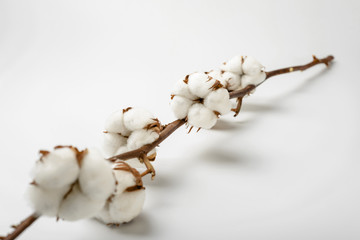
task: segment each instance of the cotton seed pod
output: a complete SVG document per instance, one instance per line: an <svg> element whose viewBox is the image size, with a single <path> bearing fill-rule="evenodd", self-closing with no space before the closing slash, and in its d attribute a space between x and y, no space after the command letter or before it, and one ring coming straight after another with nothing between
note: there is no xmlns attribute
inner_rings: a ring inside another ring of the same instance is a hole
<svg viewBox="0 0 360 240"><path fill-rule="evenodd" d="M244 88L249 85L256 85L260 83L266 79L266 73L264 72L260 72L259 74L255 75L243 75L241 79L241 84L242 88Z"/></svg>
<svg viewBox="0 0 360 240"><path fill-rule="evenodd" d="M189 74L189 79L188 83L191 93L199 97L200 98L204 98L212 91L212 87L215 83L215 79L214 79L206 74L207 73L194 73L190 75Z"/></svg>
<svg viewBox="0 0 360 240"><path fill-rule="evenodd" d="M113 174L116 181L115 193L120 193L124 192L127 188L137 185L141 180L140 174L139 174L137 170L131 167L127 162L123 161L119 161L117 162L116 162L113 168Z"/></svg>
<svg viewBox="0 0 360 240"><path fill-rule="evenodd" d="M76 180L78 176L79 172L79 166L75 148L69 147L62 147L58 148L51 152L43 151L43 156L36 163L35 167L33 171L34 180L36 184L44 188L50 189L55 188L60 188L70 184Z"/></svg>
<svg viewBox="0 0 360 240"><path fill-rule="evenodd" d="M104 159L98 150L89 148L87 152L83 159L78 179L79 183L82 193L92 200L104 201L109 198L109 197L115 188L115 181L112 172L112 168L109 162Z"/></svg>
<svg viewBox="0 0 360 240"><path fill-rule="evenodd" d="M210 110L218 112L223 115L230 112L231 110L231 104L229 92L225 89L221 88L211 92L204 100L204 106Z"/></svg>
<svg viewBox="0 0 360 240"><path fill-rule="evenodd" d="M140 175L137 171L124 162L119 162L114 168L114 175L117 182L117 186L113 196L109 200L101 211L95 217L107 224L119 224L131 221L134 218L141 212L144 203L145 197L145 192L142 183Z"/></svg>
<svg viewBox="0 0 360 240"><path fill-rule="evenodd" d="M177 81L174 87L172 93L171 91L171 95L181 96L182 97L193 100L197 99L198 97L191 93L189 89L188 83L188 79L189 75L188 75L183 79L179 79L181 80Z"/></svg>
<svg viewBox="0 0 360 240"><path fill-rule="evenodd" d="M240 75L242 74L242 64L243 58L240 56L236 56L234 57L228 61L224 63L220 66L220 69L226 71L231 72L235 74Z"/></svg>
<svg viewBox="0 0 360 240"><path fill-rule="evenodd" d="M111 218L111 223L125 223L129 222L139 215L143 207L145 200L145 190L141 189L136 191L130 192L125 192L121 194L115 196L112 200L113 201L109 206L109 214Z"/></svg>
<svg viewBox="0 0 360 240"><path fill-rule="evenodd" d="M96 215L105 205L106 201L92 200L85 195L80 189L79 184L74 184L70 192L65 195L63 201L61 202L58 214L58 217L64 220L73 221L85 218L90 218Z"/></svg>
<svg viewBox="0 0 360 240"><path fill-rule="evenodd" d="M124 114L124 123L125 127L131 131L135 131L136 130L145 128L146 126L155 122L157 122L156 121L153 115L148 111L142 108L129 108Z"/></svg>
<svg viewBox="0 0 360 240"><path fill-rule="evenodd" d="M171 101L170 104L171 109L177 119L183 119L186 117L191 106L191 105L195 103L191 100L181 96L174 96Z"/></svg>
<svg viewBox="0 0 360 240"><path fill-rule="evenodd" d="M213 127L216 123L217 121L217 117L215 113L211 110L207 108L202 104L198 103L191 106L191 107L188 114L188 123L193 126L196 127L200 128L209 129Z"/></svg>
<svg viewBox="0 0 360 240"><path fill-rule="evenodd" d="M126 138L121 135L120 135L117 133L105 132L103 138L103 142L102 149L104 153L107 157L111 157L115 155L119 148L126 145L127 143L127 138Z"/></svg>
<svg viewBox="0 0 360 240"><path fill-rule="evenodd" d="M136 130L132 132L128 139L127 145L129 150L134 150L139 148L145 145L152 143L159 138L159 133L156 132L151 130L141 129L140 130Z"/></svg>
<svg viewBox="0 0 360 240"><path fill-rule="evenodd" d="M114 133L118 133L124 136L128 136L130 134L130 130L125 127L123 118L124 118L123 110L120 110L113 112L107 119L105 122L105 129L107 132Z"/></svg>
<svg viewBox="0 0 360 240"><path fill-rule="evenodd" d="M62 200L64 196L70 189L70 185L59 188L49 189L45 189L35 184L31 184L28 188L26 194L28 200L30 205L36 213L40 215L53 217L57 216L59 207Z"/></svg>
<svg viewBox="0 0 360 240"><path fill-rule="evenodd" d="M241 83L241 76L237 74L231 72L220 70L214 70L210 72L207 74L217 80L219 80L222 85L227 89L231 91L236 90L240 87Z"/></svg>
<svg viewBox="0 0 360 240"><path fill-rule="evenodd" d="M243 73L247 75L257 75L261 73L264 68L264 66L257 61L254 57L248 56L246 58L245 56L244 62L242 66L243 70Z"/></svg>

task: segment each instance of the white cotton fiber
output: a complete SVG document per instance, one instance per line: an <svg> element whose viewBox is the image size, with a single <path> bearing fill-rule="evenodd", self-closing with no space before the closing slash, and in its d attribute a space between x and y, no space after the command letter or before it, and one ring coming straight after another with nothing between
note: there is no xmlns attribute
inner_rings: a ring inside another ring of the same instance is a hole
<svg viewBox="0 0 360 240"><path fill-rule="evenodd" d="M79 182L81 190L86 196L93 200L105 201L111 194L115 188L115 180L113 176L111 164L105 160L98 150L90 148L85 156L84 156L79 176Z"/></svg>
<svg viewBox="0 0 360 240"><path fill-rule="evenodd" d="M172 110L174 114L177 119L183 119L187 116L190 106L194 103L192 100L185 98L181 96L174 96L170 103L171 110Z"/></svg>
<svg viewBox="0 0 360 240"><path fill-rule="evenodd" d="M131 108L131 109L125 112L124 115L124 123L127 129L131 131L142 129L148 125L154 122L154 116L148 111L142 108Z"/></svg>
<svg viewBox="0 0 360 240"><path fill-rule="evenodd" d="M241 76L237 74L231 72L219 70L214 70L210 72L207 74L217 80L219 80L222 85L227 89L231 91L239 88L241 84Z"/></svg>
<svg viewBox="0 0 360 240"><path fill-rule="evenodd" d="M117 182L116 189L116 193L120 193L124 191L127 188L136 185L136 179L134 175L129 171L125 170L113 170L114 176Z"/></svg>
<svg viewBox="0 0 360 240"><path fill-rule="evenodd" d="M114 156L117 151L121 146L125 146L127 142L127 138L126 138L122 136L117 133L113 133L109 132L108 133L104 133L102 151L103 149L104 154L108 157Z"/></svg>
<svg viewBox="0 0 360 240"><path fill-rule="evenodd" d="M189 76L188 86L189 85L190 92L193 94L199 97L200 98L204 98L212 91L211 87L215 84L215 79L211 78L211 77L204 73L194 73Z"/></svg>
<svg viewBox="0 0 360 240"><path fill-rule="evenodd" d="M124 223L129 222L139 215L143 207L145 199L145 190L141 189L142 190L138 190L130 192L125 192L121 194L117 195L113 198L112 203L109 204L109 214L111 218L111 222L114 223Z"/></svg>
<svg viewBox="0 0 360 240"><path fill-rule="evenodd" d="M244 61L243 66L242 66L244 74L249 75L258 75L263 70L264 66L259 63L254 57L248 56L244 58Z"/></svg>
<svg viewBox="0 0 360 240"><path fill-rule="evenodd" d="M58 217L65 220L71 221L75 221L80 219L93 217L98 212L102 209L106 201L99 201L90 199L84 194L81 191L78 184L75 184L72 189L70 193L62 202L59 209Z"/></svg>
<svg viewBox="0 0 360 240"><path fill-rule="evenodd" d="M208 129L212 128L216 123L217 121L217 117L213 111L207 108L202 104L193 104L189 111L188 118L188 123L193 126L201 128Z"/></svg>
<svg viewBox="0 0 360 240"><path fill-rule="evenodd" d="M231 111L231 103L229 95L229 93L226 89L222 88L216 90L211 92L204 100L204 103L205 107L211 110L216 111L223 115Z"/></svg>
<svg viewBox="0 0 360 240"><path fill-rule="evenodd" d="M259 74L255 75L243 75L241 79L241 84L242 88L244 88L249 85L256 85L260 83L265 80L266 76L266 73L264 72L260 72Z"/></svg>
<svg viewBox="0 0 360 240"><path fill-rule="evenodd" d="M141 129L140 130L136 130L132 132L128 139L127 144L128 149L130 150L134 150L139 148L147 144L153 143L153 142L159 138L159 134L156 132L151 130Z"/></svg>
<svg viewBox="0 0 360 240"><path fill-rule="evenodd" d="M231 73L233 72L227 72L227 71L222 74L222 80L221 82L226 88L227 89L231 91L236 90L240 87L241 83L241 76L237 74Z"/></svg>
<svg viewBox="0 0 360 240"><path fill-rule="evenodd" d="M190 92L188 84L184 82L184 79L180 79L182 80L177 81L174 87L172 92L171 93L172 95L181 96L185 98L193 100L198 98L198 97L194 95Z"/></svg>
<svg viewBox="0 0 360 240"><path fill-rule="evenodd" d="M123 118L124 116L123 111L122 109L112 113L107 119L105 122L105 130L112 133L119 133L124 136L128 136L130 133L130 131L126 128L124 124Z"/></svg>
<svg viewBox="0 0 360 240"><path fill-rule="evenodd" d="M65 186L61 188L49 189L44 189L38 186L34 185L30 185L27 190L26 195L28 199L31 206L37 214L41 215L54 217L58 214L58 210L61 202L65 194L69 191L70 187L71 186Z"/></svg>
<svg viewBox="0 0 360 240"><path fill-rule="evenodd" d="M38 185L44 188L60 188L70 184L76 180L78 176L79 170L79 166L76 157L75 151L70 148L65 147L63 148L58 148L42 157L42 159L37 162L33 170L33 174L34 180Z"/></svg>
<svg viewBox="0 0 360 240"><path fill-rule="evenodd" d="M239 75L242 74L242 57L240 56L236 56L234 57L228 61L222 64L220 67L221 70L228 71Z"/></svg>
<svg viewBox="0 0 360 240"><path fill-rule="evenodd" d="M110 202L107 202L103 208L95 215L95 218L106 224L113 224L112 219L109 212L109 206Z"/></svg>

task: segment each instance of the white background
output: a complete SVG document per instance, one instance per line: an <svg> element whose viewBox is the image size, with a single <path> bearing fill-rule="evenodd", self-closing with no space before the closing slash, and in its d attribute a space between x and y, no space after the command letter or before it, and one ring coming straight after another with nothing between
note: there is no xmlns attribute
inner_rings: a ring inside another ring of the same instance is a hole
<svg viewBox="0 0 360 240"><path fill-rule="evenodd" d="M237 54L255 56L268 70L310 62L312 53L321 58L333 53L336 62L328 69L320 65L303 73L293 73L271 79L245 100L242 112L239 117L225 116L213 130L187 134L185 129L181 128L161 145L155 165L158 174L154 181L146 180L147 197L143 212L132 222L113 230L92 219L71 223L43 217L21 235L19 239L209 239L247 239L251 240L288 239L360 239L360 145L359 79L360 1L72 1L24 1L0 0L0 235L10 231L9 225L17 223L32 212L24 198L25 188L30 181L29 172L38 156L38 149L47 149L60 144L71 144L81 148L100 145L104 120L114 110L131 106L141 106L149 109L164 123L174 120L168 105L172 86L178 79L191 72L216 68L219 64Z"/></svg>

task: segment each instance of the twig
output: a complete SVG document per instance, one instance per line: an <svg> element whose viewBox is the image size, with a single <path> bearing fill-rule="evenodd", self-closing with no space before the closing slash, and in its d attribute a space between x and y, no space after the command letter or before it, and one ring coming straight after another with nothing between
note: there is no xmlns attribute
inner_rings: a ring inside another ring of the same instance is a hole
<svg viewBox="0 0 360 240"><path fill-rule="evenodd" d="M138 158L147 153L157 146L181 126L186 123L186 119L182 119L180 120L176 120L170 123L162 130L158 139L154 142L150 144L141 147L135 150L127 152L108 158L108 160L113 162L120 159L125 160L133 158ZM296 66L284 68L268 72L266 72L266 78L264 81L269 78L274 76L292 72L297 71L302 71L312 67L318 64L324 64L328 66L330 62L335 58L331 55L323 59L319 59L313 56L313 61L307 64L303 65ZM240 90L230 92L230 98L239 98L243 97L248 94L250 94L252 90L259 86L261 83L256 86L254 85L250 85Z"/></svg>
<svg viewBox="0 0 360 240"><path fill-rule="evenodd" d="M140 158L147 155L152 149L156 147L180 127L186 123L188 119L180 119L172 122L164 126L162 130L158 139L151 144L145 145L138 149L120 154L107 159L108 160L113 162L119 159L124 160L135 158ZM302 71L312 67L318 64L324 64L328 66L330 62L335 58L331 55L327 57L322 59L318 59L313 55L313 61L305 65L296 66L284 68L268 72L266 72L266 78L264 81L269 78L278 75L288 73L295 71ZM19 225L14 226L14 231L5 237L0 237L1 240L14 240L18 236L35 221L40 217L34 213L21 222ZM235 91L230 92L230 98L241 98L248 94L262 83L255 85L250 85L245 88L241 90ZM147 170L141 174L141 178L142 177L150 173L154 176L155 172L150 164L147 168ZM240 101L238 108L240 110L241 105ZM146 163L149 164L148 160Z"/></svg>
<svg viewBox="0 0 360 240"><path fill-rule="evenodd" d="M21 222L20 224L11 227L15 228L14 229L13 232L9 234L5 237L2 239L7 240L13 240L18 236L34 222L40 217L38 215L34 213L35 214L32 214Z"/></svg>

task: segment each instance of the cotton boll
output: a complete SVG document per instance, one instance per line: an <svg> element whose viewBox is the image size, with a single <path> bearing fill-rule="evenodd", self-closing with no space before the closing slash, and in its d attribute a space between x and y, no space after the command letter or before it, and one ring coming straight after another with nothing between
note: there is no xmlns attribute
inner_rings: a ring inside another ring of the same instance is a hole
<svg viewBox="0 0 360 240"><path fill-rule="evenodd" d="M194 73L189 76L189 80L188 83L191 93L201 98L204 98L212 91L211 88L215 83L215 79L211 78L211 77L204 73Z"/></svg>
<svg viewBox="0 0 360 240"><path fill-rule="evenodd" d="M187 115L190 107L194 102L193 101L188 99L181 96L174 96L170 103L170 106L176 118L180 119L184 119Z"/></svg>
<svg viewBox="0 0 360 240"><path fill-rule="evenodd" d="M128 136L130 133L130 131L125 127L123 119L124 117L123 110L119 110L117 111L112 113L107 119L105 123L105 130L112 133L119 133L124 136Z"/></svg>
<svg viewBox="0 0 360 240"><path fill-rule="evenodd" d="M226 89L222 88L216 90L211 92L204 100L204 106L209 109L215 111L216 111L223 115L231 111L231 103L229 95L229 93Z"/></svg>
<svg viewBox="0 0 360 240"><path fill-rule="evenodd" d="M60 206L58 214L59 218L70 221L74 221L85 218L89 218L95 216L97 212L101 210L105 204L106 201L92 200L87 197L80 189L78 184L75 184L72 189L70 193L65 197Z"/></svg>
<svg viewBox="0 0 360 240"><path fill-rule="evenodd" d="M153 143L153 142L159 138L159 134L158 133L151 130L141 129L140 130L136 130L132 132L128 139L127 144L129 150L134 150L139 148L147 144Z"/></svg>
<svg viewBox="0 0 360 240"><path fill-rule="evenodd" d="M259 74L255 75L243 75L241 79L241 84L242 88L244 88L249 85L256 85L260 83L265 80L266 76L266 73L264 72L260 72Z"/></svg>
<svg viewBox="0 0 360 240"><path fill-rule="evenodd" d="M194 95L190 92L189 87L187 83L186 84L182 78L181 80L177 81L171 94L174 95L183 97L189 99L193 100L198 98L198 97Z"/></svg>
<svg viewBox="0 0 360 240"><path fill-rule="evenodd" d="M60 188L73 182L77 179L79 171L79 167L74 149L66 147L62 148L58 148L42 157L36 164L34 170L33 169L34 181L41 187L49 189L54 188Z"/></svg>
<svg viewBox="0 0 360 240"><path fill-rule="evenodd" d="M109 211L111 218L111 223L124 223L128 222L132 220L137 216L139 215L143 207L145 199L145 190L141 189L142 190L138 190L130 192L125 192L114 197L109 205Z"/></svg>
<svg viewBox="0 0 360 240"><path fill-rule="evenodd" d="M217 80L219 80L222 85L227 89L233 91L231 90L235 90L239 88L241 84L241 76L237 74L231 72L220 70L214 70L210 72L207 74Z"/></svg>
<svg viewBox="0 0 360 240"><path fill-rule="evenodd" d="M225 82L224 84L221 82L226 88L227 89L231 91L236 90L240 87L241 83L241 79L240 75L232 73L233 72L227 72L227 71L222 74L222 81Z"/></svg>
<svg viewBox="0 0 360 240"><path fill-rule="evenodd" d="M222 64L220 67L221 70L227 71L240 75L242 74L242 57L240 56L236 56L234 57L228 61Z"/></svg>
<svg viewBox="0 0 360 240"><path fill-rule="evenodd" d="M148 111L144 109L140 108L132 108L130 109L124 113L124 123L127 129L128 129L132 131L136 130L141 129L154 122L154 116Z"/></svg>
<svg viewBox="0 0 360 240"><path fill-rule="evenodd" d="M137 185L136 184L136 179L132 172L130 170L114 170L113 173L115 178L117 182L116 189L115 193L121 193L126 189L129 187ZM122 162L124 162L125 166L128 166L128 164L123 161ZM137 171L134 169L132 169L132 171ZM117 163L118 165L119 163L119 162ZM120 163L121 165L121 161ZM116 165L115 168L116 169ZM126 167L124 168L126 169Z"/></svg>
<svg viewBox="0 0 360 240"><path fill-rule="evenodd" d="M26 193L28 199L31 206L37 214L46 216L50 216L53 217L57 215L59 208L61 202L65 194L69 191L70 187L71 186L65 186L61 188L49 189L45 189L40 187L36 185L30 185Z"/></svg>
<svg viewBox="0 0 360 240"><path fill-rule="evenodd" d="M103 145L102 149L105 155L109 157L114 156L117 150L122 146L126 145L128 139L122 136L117 133L113 133L109 132L108 133L104 133L103 144Z"/></svg>
<svg viewBox="0 0 360 240"><path fill-rule="evenodd" d="M112 221L112 217L110 216L109 207L109 202L107 202L103 208L96 214L95 218L106 224L110 224L115 223Z"/></svg>
<svg viewBox="0 0 360 240"><path fill-rule="evenodd" d="M115 188L115 180L112 173L112 168L109 162L106 161L102 156L98 150L94 149L88 149L88 153L84 156L79 176L79 182L81 190L86 196L93 200L105 201L111 194Z"/></svg>
<svg viewBox="0 0 360 240"><path fill-rule="evenodd" d="M201 128L208 129L212 128L216 123L217 121L217 117L213 111L207 108L202 104L195 104L190 108L188 116L188 123L193 126Z"/></svg>
<svg viewBox="0 0 360 240"><path fill-rule="evenodd" d="M261 73L264 66L259 63L254 57L248 56L244 59L244 61L243 66L242 66L244 74L251 75L257 75Z"/></svg>

